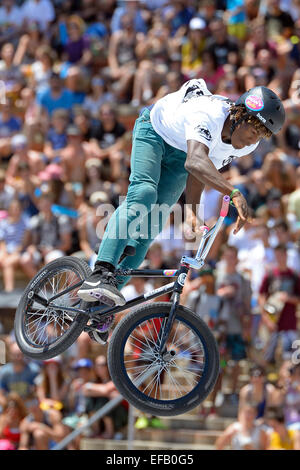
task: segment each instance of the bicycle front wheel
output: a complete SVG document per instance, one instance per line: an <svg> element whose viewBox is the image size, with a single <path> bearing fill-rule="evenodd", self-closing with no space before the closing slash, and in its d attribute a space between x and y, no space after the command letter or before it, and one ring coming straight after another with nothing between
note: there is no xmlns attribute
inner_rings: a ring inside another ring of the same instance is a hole
<svg viewBox="0 0 300 470"><path fill-rule="evenodd" d="M165 302L152 304L132 312L121 320L115 329L108 346L108 366L113 381L119 391L127 401L140 410L158 416L173 416L185 413L199 405L208 395L215 385L219 372L219 355L217 345L213 335L205 323L192 311L182 306L178 306L175 320L168 338L165 350L162 355L159 351L161 335L165 327L172 304Z"/></svg>

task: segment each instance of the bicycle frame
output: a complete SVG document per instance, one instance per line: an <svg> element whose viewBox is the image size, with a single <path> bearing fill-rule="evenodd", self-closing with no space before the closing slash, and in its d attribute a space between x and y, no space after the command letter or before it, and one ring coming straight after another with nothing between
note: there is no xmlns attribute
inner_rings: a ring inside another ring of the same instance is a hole
<svg viewBox="0 0 300 470"><path fill-rule="evenodd" d="M160 331L160 348L159 352L163 352L176 315L176 311L188 272L190 268L200 270L204 264L206 258L228 212L229 208L230 196L224 196L219 218L214 226L210 229L206 226L201 227L203 234L195 258L182 256L179 269L156 270L142 269L117 269L115 273L120 276L139 277L158 277L177 278L175 281L153 290L149 293L143 294L127 302L124 306L111 307L103 305L92 306L86 310L82 310L74 307L63 307L63 310L75 314L81 314L88 315L91 320L98 320L105 315L109 315L116 314L163 295L173 292L171 303L171 309L164 331ZM46 307L50 307L54 310L62 310L62 306L56 305L53 301L71 291L81 286L84 281L81 281L59 293L52 297L47 301L33 292L31 296L37 302Z"/></svg>

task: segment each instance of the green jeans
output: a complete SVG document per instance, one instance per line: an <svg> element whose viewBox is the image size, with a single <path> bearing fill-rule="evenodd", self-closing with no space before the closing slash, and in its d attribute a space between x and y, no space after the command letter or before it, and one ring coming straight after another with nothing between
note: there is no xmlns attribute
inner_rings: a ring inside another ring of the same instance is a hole
<svg viewBox="0 0 300 470"><path fill-rule="evenodd" d="M184 167L187 154L167 144L154 130L151 123L149 109L145 109L135 123L133 134L133 141L131 159L131 174L129 179L130 183L126 198L110 218L99 249L98 260L108 262L115 266L134 269L138 268L146 256L149 246L156 236L160 233L166 222L172 207L178 200L186 186L187 172ZM118 264L121 255L127 245L135 246L136 250L135 256L128 257ZM158 205L164 205L160 217L154 217L154 211L157 215ZM124 279L120 279L119 288L126 283Z"/></svg>

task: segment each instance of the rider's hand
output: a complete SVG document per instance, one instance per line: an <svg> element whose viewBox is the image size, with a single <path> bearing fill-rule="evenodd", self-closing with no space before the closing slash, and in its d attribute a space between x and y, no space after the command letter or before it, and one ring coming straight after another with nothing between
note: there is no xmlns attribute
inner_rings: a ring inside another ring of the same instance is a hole
<svg viewBox="0 0 300 470"><path fill-rule="evenodd" d="M251 222L251 219L249 214L249 210L246 199L245 200L244 196L239 192L232 197L232 201L238 212L238 217L236 223L235 228L233 233L235 234L239 232L240 229L244 226L246 222Z"/></svg>

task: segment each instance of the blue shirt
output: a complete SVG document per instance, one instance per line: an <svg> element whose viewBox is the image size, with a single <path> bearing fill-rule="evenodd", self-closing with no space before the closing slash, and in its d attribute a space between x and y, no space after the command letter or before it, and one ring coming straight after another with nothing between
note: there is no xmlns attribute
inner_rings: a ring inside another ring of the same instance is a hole
<svg viewBox="0 0 300 470"><path fill-rule="evenodd" d="M21 128L21 124L20 120L14 117L12 117L7 121L6 122L2 121L2 116L0 116L0 138L6 137L10 137L14 132L18 132Z"/></svg>
<svg viewBox="0 0 300 470"><path fill-rule="evenodd" d="M126 7L120 7L116 9L115 9L111 22L111 29L112 33L113 33L117 31L122 30L121 21L123 15L127 13L127 11L128 11ZM146 33L147 31L147 27L145 22L142 16L140 11L137 11L135 17L135 31L137 32L141 32Z"/></svg>
<svg viewBox="0 0 300 470"><path fill-rule="evenodd" d="M5 242L7 252L12 253L21 245L24 237L25 232L28 228L28 223L26 219L22 216L19 221L15 223L11 223L8 219L2 219L0 222L0 240Z"/></svg>
<svg viewBox="0 0 300 470"><path fill-rule="evenodd" d="M58 98L54 99L51 93L50 86L49 88L44 89L39 93L37 95L37 103L42 107L46 109L50 116L51 116L53 112L57 109L62 109L71 110L73 103L73 97L71 91L63 88L61 94Z"/></svg>
<svg viewBox="0 0 300 470"><path fill-rule="evenodd" d="M31 391L34 385L34 381L37 376L39 372L39 368L36 364L30 363L25 365L24 369L20 372L16 373L12 363L8 363L0 368L0 389L6 393L15 392L23 398L25 398Z"/></svg>
<svg viewBox="0 0 300 470"><path fill-rule="evenodd" d="M63 148L67 146L67 137L66 133L60 134L57 133L54 128L52 128L48 131L47 136L47 140L51 143L53 150L58 150Z"/></svg>
<svg viewBox="0 0 300 470"><path fill-rule="evenodd" d="M243 10L237 14L230 17L229 22L229 24L234 24L243 23L246 21L246 17L244 5L244 1L242 0L227 0L226 3L227 11L232 12L237 9L238 9L243 6Z"/></svg>

